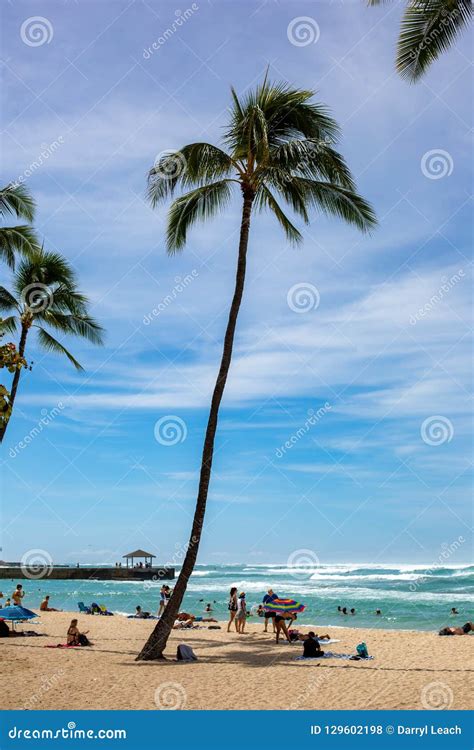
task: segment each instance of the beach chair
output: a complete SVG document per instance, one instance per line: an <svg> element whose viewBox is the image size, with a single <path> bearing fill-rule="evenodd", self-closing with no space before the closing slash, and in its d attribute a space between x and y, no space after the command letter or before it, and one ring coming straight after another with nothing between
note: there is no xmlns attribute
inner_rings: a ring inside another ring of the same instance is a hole
<svg viewBox="0 0 474 750"><path fill-rule="evenodd" d="M79 613L80 612L86 614L91 614L91 612L90 608L85 606L84 602L78 602Z"/></svg>

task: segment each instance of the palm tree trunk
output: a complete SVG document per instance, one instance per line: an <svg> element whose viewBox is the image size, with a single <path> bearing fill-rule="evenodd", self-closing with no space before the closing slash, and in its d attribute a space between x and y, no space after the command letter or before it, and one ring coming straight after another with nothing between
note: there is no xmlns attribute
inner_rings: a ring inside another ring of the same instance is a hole
<svg viewBox="0 0 474 750"><path fill-rule="evenodd" d="M0 443L2 443L10 420L15 400L21 373L21 367L16 367L11 387L9 399L10 414L7 420L3 421L0 427ZM20 357L24 357L27 336L29 328L28 326L22 325L22 329L21 334L18 351Z"/></svg>
<svg viewBox="0 0 474 750"><path fill-rule="evenodd" d="M202 532L210 479L219 410L231 362L236 325L243 294L246 268L246 260L251 212L255 193L249 189L243 189L244 196L235 287L225 335L220 367L213 393L203 449L198 493L191 534L184 561L171 598L160 620L136 660L154 660L164 658L163 653L178 612L196 561Z"/></svg>

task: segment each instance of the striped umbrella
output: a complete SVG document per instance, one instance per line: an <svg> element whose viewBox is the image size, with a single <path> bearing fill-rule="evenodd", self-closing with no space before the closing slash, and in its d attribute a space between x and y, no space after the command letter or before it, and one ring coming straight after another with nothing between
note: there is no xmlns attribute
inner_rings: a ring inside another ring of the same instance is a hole
<svg viewBox="0 0 474 750"><path fill-rule="evenodd" d="M270 612L283 613L302 613L305 609L305 605L298 602L292 599L283 599L277 598L265 603L265 610Z"/></svg>

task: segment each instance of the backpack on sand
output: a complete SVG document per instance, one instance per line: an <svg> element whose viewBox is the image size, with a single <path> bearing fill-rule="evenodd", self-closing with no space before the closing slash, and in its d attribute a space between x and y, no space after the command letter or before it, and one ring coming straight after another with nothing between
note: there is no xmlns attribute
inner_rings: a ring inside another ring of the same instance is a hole
<svg viewBox="0 0 474 750"><path fill-rule="evenodd" d="M198 660L192 648L188 645L184 644L180 644L177 648L177 660L186 661L193 661Z"/></svg>

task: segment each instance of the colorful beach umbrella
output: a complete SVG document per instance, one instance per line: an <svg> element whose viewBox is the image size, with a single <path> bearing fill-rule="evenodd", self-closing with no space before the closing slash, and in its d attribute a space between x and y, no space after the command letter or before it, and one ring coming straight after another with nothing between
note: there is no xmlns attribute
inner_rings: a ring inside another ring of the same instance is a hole
<svg viewBox="0 0 474 750"><path fill-rule="evenodd" d="M283 599L277 598L265 603L264 607L266 611L280 613L302 613L305 609L305 605L298 602L292 599Z"/></svg>
<svg viewBox="0 0 474 750"><path fill-rule="evenodd" d="M28 620L37 617L38 615L32 611L21 606L17 605L13 605L0 609L0 619L12 621Z"/></svg>

